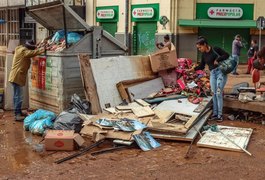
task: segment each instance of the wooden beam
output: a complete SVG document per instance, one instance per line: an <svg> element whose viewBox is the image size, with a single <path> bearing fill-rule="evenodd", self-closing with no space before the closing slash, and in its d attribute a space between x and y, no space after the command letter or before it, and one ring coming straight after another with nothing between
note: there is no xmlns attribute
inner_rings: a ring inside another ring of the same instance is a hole
<svg viewBox="0 0 265 180"><path fill-rule="evenodd" d="M251 111L258 112L265 114L265 103L263 102L250 102L244 103L239 101L238 99L225 97L224 100L224 107L232 108L235 109L239 109Z"/></svg>
<svg viewBox="0 0 265 180"><path fill-rule="evenodd" d="M80 67L81 76L85 93L86 98L91 104L92 115L93 114L97 114L101 112L100 103L98 97L98 95L96 85L92 71L90 62L89 55L87 54L79 54L78 57L79 57Z"/></svg>

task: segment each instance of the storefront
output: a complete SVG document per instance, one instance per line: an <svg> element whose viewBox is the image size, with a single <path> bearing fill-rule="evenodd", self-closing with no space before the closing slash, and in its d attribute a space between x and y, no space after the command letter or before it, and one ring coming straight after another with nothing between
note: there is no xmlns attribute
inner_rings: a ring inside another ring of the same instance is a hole
<svg viewBox="0 0 265 180"><path fill-rule="evenodd" d="M179 20L179 25L189 27L198 27L198 36L202 36L206 37L211 45L220 47L224 49L231 54L232 48L232 42L234 39L235 35L239 34L242 36L242 40L244 47L241 51L240 63L245 63L247 60L247 51L250 45L251 38L250 31L251 28L256 28L256 23L253 19L254 4L220 4L200 3L196 3L196 20Z"/></svg>
<svg viewBox="0 0 265 180"><path fill-rule="evenodd" d="M111 34L114 38L117 31L117 23L119 20L119 6L105 6L103 7L96 7L96 21L100 23L100 26L102 26L104 30Z"/></svg>
<svg viewBox="0 0 265 180"><path fill-rule="evenodd" d="M155 39L156 39L155 35L157 31L157 22L159 19L159 4L144 4L140 5L132 5L131 8L131 20L134 24L133 29L133 54L136 55L146 55L151 53L155 51Z"/></svg>

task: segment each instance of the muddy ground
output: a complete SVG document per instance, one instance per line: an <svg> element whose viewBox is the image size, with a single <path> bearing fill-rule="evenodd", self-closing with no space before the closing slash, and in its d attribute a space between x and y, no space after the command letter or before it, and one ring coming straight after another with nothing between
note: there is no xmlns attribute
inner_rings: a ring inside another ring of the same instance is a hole
<svg viewBox="0 0 265 180"><path fill-rule="evenodd" d="M265 179L265 126L258 124L226 120L220 124L225 125L253 128L254 131L247 149L254 155L251 157L244 153L218 150L213 149L196 147L196 143L192 147L190 159L185 159L184 157L189 147L189 143L159 140L162 146L152 151L144 152L137 148L127 149L112 153L99 155L95 157L91 156L89 153L61 164L55 164L54 161L64 157L74 152L44 152L39 144L42 138L38 136L33 136L28 132L24 132L22 122L15 122L11 112L5 112L2 116L0 122L0 179L97 179ZM110 147L110 143L107 142L98 148Z"/></svg>

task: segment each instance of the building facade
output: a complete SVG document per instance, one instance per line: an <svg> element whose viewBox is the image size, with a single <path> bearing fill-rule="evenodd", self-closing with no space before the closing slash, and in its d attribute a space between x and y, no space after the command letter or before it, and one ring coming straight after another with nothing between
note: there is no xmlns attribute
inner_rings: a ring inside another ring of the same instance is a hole
<svg viewBox="0 0 265 180"><path fill-rule="evenodd" d="M155 43L162 41L165 34L169 34L177 49L178 57L189 57L195 61L199 58L195 43L199 36L205 36L212 46L218 46L223 48L230 53L233 39L236 34L240 34L244 45L240 62L243 63L247 61L246 53L249 47L251 39L259 40L259 31L256 26L256 19L260 16L265 16L264 10L265 4L263 0L223 0L221 4L219 0L115 0L111 1L101 0L92 0L87 2L86 18L88 25L97 25L101 26L112 35L131 48L131 54L149 54L155 50ZM265 39L262 37L261 45ZM262 35L265 32L261 31Z"/></svg>

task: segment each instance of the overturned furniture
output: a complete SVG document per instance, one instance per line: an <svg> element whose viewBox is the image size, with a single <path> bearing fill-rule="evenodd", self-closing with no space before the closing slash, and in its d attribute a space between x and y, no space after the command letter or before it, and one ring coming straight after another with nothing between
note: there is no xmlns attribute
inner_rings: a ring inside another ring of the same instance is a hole
<svg viewBox="0 0 265 180"><path fill-rule="evenodd" d="M29 101L30 107L36 109L43 108L58 113L67 108L71 95L75 93L81 96L84 96L84 92L80 72L80 67L78 59L78 54L83 53L89 54L94 59L102 57L111 56L124 55L127 49L125 46L107 32L102 29L102 27L89 26L86 22L67 5L60 1L51 2L35 5L28 5L26 8L27 13L39 23L49 30L52 31L57 31L63 29L66 31L76 31L81 32L85 35L78 42L69 47L68 46L66 37L66 48L59 52L52 52L48 51L45 55L37 57L32 63L32 69L30 75L29 90L30 94Z"/></svg>

